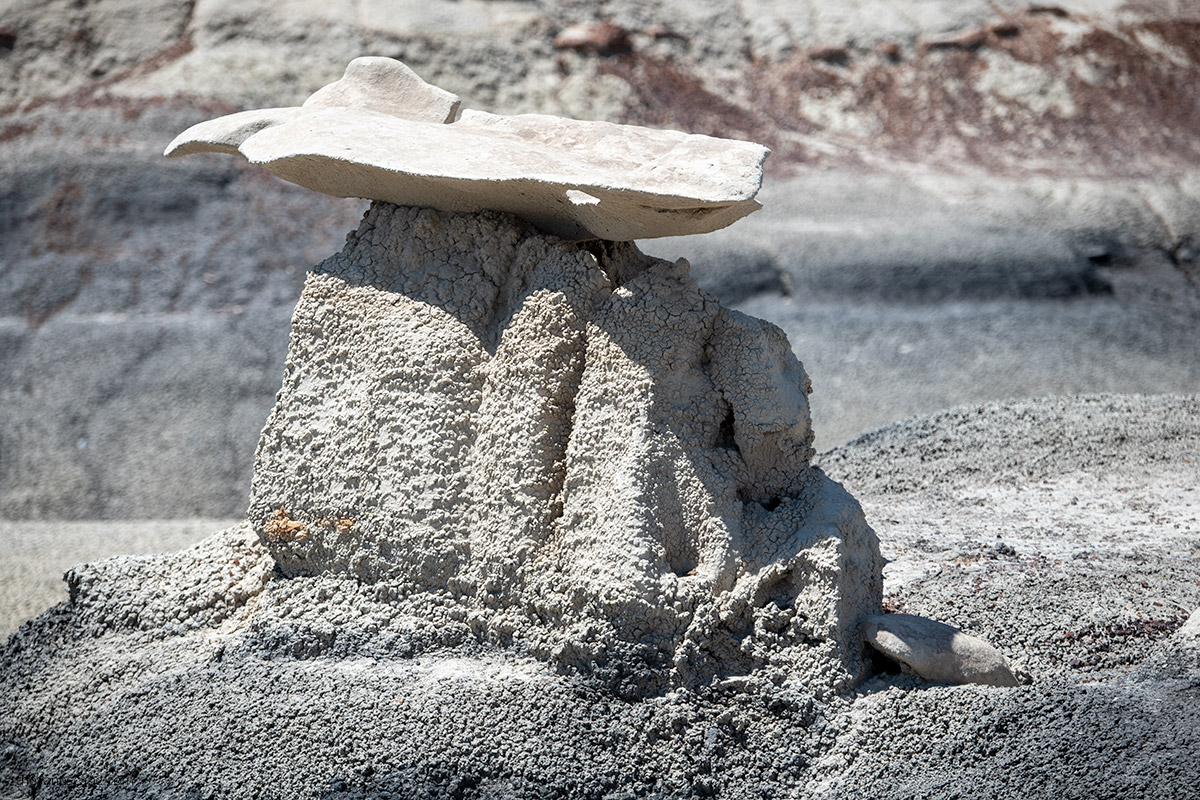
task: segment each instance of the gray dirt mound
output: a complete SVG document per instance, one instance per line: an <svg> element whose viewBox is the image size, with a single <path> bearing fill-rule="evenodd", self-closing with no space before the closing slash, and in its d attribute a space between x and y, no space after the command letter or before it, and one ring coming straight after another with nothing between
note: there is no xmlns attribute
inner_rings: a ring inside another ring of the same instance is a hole
<svg viewBox="0 0 1200 800"><path fill-rule="evenodd" d="M1195 478L1200 475L1200 396L1095 395L1075 397L1054 397L959 407L879 429L820 456L821 467L858 493L878 495L934 491L957 492L972 484L1017 484L1066 473L1084 472L1100 477L1138 469Z"/></svg>
<svg viewBox="0 0 1200 800"><path fill-rule="evenodd" d="M884 544L886 601L894 608L950 622L1001 644L1007 655L1038 680L1100 681L1127 675L1164 644L1200 603L1200 417L1200 398L1193 396L1098 396L1051 398L954 409L881 429L822 456L823 467L858 496ZM1047 598L1034 608L1010 600L1015 597Z"/></svg>

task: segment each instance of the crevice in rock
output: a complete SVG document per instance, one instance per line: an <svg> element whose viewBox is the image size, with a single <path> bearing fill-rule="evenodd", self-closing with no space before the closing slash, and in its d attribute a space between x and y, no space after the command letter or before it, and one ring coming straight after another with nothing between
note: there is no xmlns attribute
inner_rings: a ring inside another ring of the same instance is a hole
<svg viewBox="0 0 1200 800"><path fill-rule="evenodd" d="M0 26L0 58L8 56L15 48L18 38L19 33L17 29L7 26Z"/></svg>
<svg viewBox="0 0 1200 800"><path fill-rule="evenodd" d="M586 331L587 323L585 320L582 346L577 368L571 376L569 396L564 396L564 411L566 422L562 440L562 469L557 472L555 481L550 485L550 491L554 499L551 513L546 520L548 535L545 543L550 546L562 533L560 522L564 513L564 491L568 466L567 455L570 451L576 432L577 399L588 362L587 336Z"/></svg>
<svg viewBox="0 0 1200 800"><path fill-rule="evenodd" d="M714 446L720 448L737 452L738 448L735 438L735 415L732 407L730 406L718 430Z"/></svg>
<svg viewBox="0 0 1200 800"><path fill-rule="evenodd" d="M778 496L773 496L763 501L759 501L759 503L766 511L771 512L777 509L781 505L782 501Z"/></svg>
<svg viewBox="0 0 1200 800"><path fill-rule="evenodd" d="M592 254L596 259L598 265L608 278L614 291L640 274L652 263L653 259L641 253L632 242L618 242L599 239L593 239L578 243L580 248Z"/></svg>

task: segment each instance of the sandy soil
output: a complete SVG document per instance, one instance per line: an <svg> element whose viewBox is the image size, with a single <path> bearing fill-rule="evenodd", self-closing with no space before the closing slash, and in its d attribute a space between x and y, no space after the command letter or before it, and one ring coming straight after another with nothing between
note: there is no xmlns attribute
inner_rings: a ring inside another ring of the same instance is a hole
<svg viewBox="0 0 1200 800"><path fill-rule="evenodd" d="M236 521L212 519L185 519L181 520L96 521L60 521L0 520L0 541L3 554L0 558L0 636L6 637L24 621L39 614L67 597L62 573L74 565L114 555L175 552L190 545L217 531L232 526Z"/></svg>

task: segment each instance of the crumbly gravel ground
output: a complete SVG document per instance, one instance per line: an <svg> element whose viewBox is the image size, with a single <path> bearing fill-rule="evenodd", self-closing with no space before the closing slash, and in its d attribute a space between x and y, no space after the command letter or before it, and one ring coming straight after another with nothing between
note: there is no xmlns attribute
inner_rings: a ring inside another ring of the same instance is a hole
<svg viewBox="0 0 1200 800"><path fill-rule="evenodd" d="M1074 398L1054 398L957 408L876 431L820 457L824 468L859 498L889 561L884 573L886 600L894 609L947 621L996 643L1016 665L1035 679L1107 680L1129 673L1200 605L1200 397L1099 395Z"/></svg>
<svg viewBox="0 0 1200 800"><path fill-rule="evenodd" d="M887 600L894 608L947 620L990 640L1016 664L1024 683L1016 688L931 686L887 664L849 695L817 697L805 690L802 675L780 683L728 675L699 691L678 691L635 700L617 698L578 675L560 674L521 654L423 630L368 587L320 578L280 579L244 527L217 534L178 555L117 559L74 571L71 600L24 626L0 650L0 795L15 797L381 797L538 798L715 797L729 798L958 797L1192 797L1200 779L1200 617L1186 618L1200 602L1196 484L1200 452L1200 397L1106 395L964 407L890 426L820 457L823 468L860 498L884 545Z"/></svg>

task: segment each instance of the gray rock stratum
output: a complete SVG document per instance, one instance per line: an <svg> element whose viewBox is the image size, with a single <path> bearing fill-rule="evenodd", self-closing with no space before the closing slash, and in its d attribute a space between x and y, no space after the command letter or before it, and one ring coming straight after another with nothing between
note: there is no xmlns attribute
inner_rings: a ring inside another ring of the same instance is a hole
<svg viewBox="0 0 1200 800"><path fill-rule="evenodd" d="M234 162L160 164L160 152L179 131L204 119L263 105L297 105L363 53L399 58L471 106L506 114L549 113L762 141L773 148L766 209L704 243L664 241L644 250L670 260L687 255L702 286L784 327L822 390L813 409L819 445L827 447L896 419L965 402L1078 391L1194 392L1200 384L1200 354L1190 343L1200 314L1196 272L1200 219L1195 165L1199 12L1193 2L1130 3L1072 0L1052 6L1010 2L758 2L723 0L606 3L437 0L426 2L169 2L165 0L5 0L0 5L0 400L0 516L11 519L240 516L251 470L253 443L278 385L289 317L306 267L335 252L366 204L305 193Z"/></svg>

